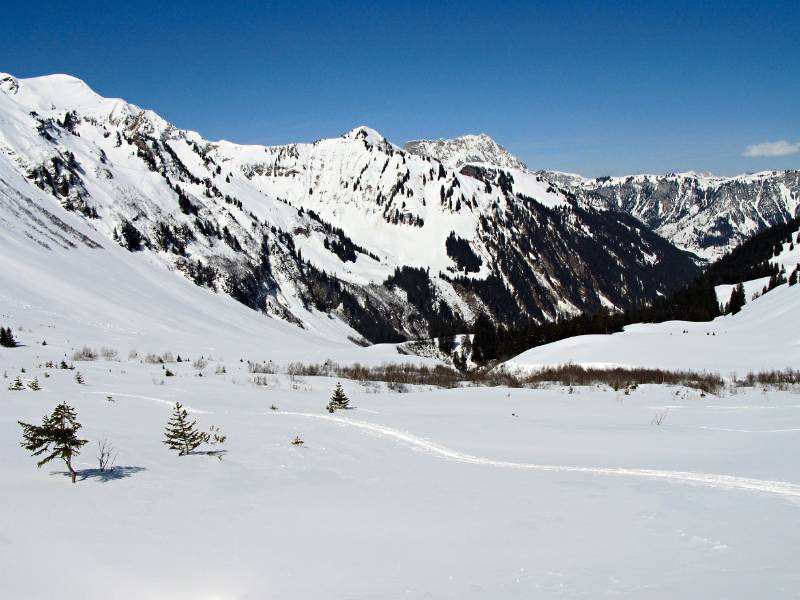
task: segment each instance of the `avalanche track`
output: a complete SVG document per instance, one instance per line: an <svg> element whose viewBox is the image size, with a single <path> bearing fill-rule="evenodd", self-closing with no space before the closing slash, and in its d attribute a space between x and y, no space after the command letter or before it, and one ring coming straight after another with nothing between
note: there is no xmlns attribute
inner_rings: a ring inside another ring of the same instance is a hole
<svg viewBox="0 0 800 600"><path fill-rule="evenodd" d="M275 414L324 420L344 426L356 428L379 436L393 438L413 448L444 459L471 464L512 469L551 472L581 473L639 478L731 490L747 491L778 496L800 503L800 485L781 481L772 481L718 474L631 468L615 468L545 465L495 460L463 453L453 450L412 434L381 425L339 417L300 412L288 412L280 411Z"/></svg>

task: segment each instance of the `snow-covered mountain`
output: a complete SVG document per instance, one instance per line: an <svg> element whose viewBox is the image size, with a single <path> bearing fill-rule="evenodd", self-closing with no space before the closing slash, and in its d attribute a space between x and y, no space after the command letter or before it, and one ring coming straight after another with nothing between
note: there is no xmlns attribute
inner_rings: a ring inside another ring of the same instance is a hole
<svg viewBox="0 0 800 600"><path fill-rule="evenodd" d="M418 140L407 142L404 147L410 153L439 161L447 168L457 170L466 164L475 163L482 163L503 169L527 170L527 166L486 134L477 135L466 135L452 139L428 140Z"/></svg>
<svg viewBox="0 0 800 600"><path fill-rule="evenodd" d="M693 172L663 175L637 175L591 179L577 174L551 170L536 170L535 175L575 195L585 202L598 208L622 211L632 215L674 244L707 259L717 258L749 236L779 222L800 214L800 170L775 171L729 177L717 177ZM405 147L410 152L437 160L453 169L471 163L482 163L505 169L527 170L523 163L486 135L480 134L445 140L408 142Z"/></svg>
<svg viewBox="0 0 800 600"><path fill-rule="evenodd" d="M662 294L696 272L692 260L630 217L581 203L537 175L518 169L468 165L457 171L433 159L405 152L368 127L358 127L342 136L311 143L269 147L205 141L198 133L178 129L155 114L119 99L101 98L82 81L62 74L24 80L0 74L0 217L5 227L54 252L70 251L75 241L65 240L53 221L68 211L80 216L94 231L145 259L154 261L203 287L226 293L245 305L310 329L319 314L340 320L371 341L392 341L465 327L482 310L508 325L520 319L549 319L606 305L621 307Z"/></svg>
<svg viewBox="0 0 800 600"><path fill-rule="evenodd" d="M726 178L690 173L671 174L662 176L642 175L584 180L576 179L564 186L586 201L598 206L622 210L638 218L654 230L677 245L710 259L718 257L750 235L800 214L800 170L763 172Z"/></svg>

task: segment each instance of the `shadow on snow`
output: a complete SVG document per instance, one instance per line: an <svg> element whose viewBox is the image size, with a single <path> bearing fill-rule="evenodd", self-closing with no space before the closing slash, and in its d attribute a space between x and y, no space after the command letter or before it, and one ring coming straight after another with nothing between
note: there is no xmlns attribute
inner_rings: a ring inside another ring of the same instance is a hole
<svg viewBox="0 0 800 600"><path fill-rule="evenodd" d="M94 479L101 482L105 482L127 478L133 475L146 470L146 467L132 466L115 466L111 469L101 470L97 468L91 469L85 469L78 471L78 481L83 481L89 479ZM69 471L53 471L50 475L58 475L70 477Z"/></svg>

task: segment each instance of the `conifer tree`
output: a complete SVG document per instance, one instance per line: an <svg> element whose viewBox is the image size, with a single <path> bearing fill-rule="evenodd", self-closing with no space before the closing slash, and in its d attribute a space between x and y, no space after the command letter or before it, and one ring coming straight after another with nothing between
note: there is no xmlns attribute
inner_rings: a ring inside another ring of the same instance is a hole
<svg viewBox="0 0 800 600"><path fill-rule="evenodd" d="M340 383L337 382L327 408L331 413L338 409L347 409L349 404L349 399L346 395Z"/></svg>
<svg viewBox="0 0 800 600"><path fill-rule="evenodd" d="M17 345L10 328L0 327L0 346L13 348Z"/></svg>
<svg viewBox="0 0 800 600"><path fill-rule="evenodd" d="M170 449L177 450L179 455L186 455L198 447L206 440L205 435L197 430L196 425L196 421L189 421L188 416L188 411L178 402L176 402L172 415L166 427L164 444L168 445Z"/></svg>
<svg viewBox="0 0 800 600"><path fill-rule="evenodd" d="M743 284L740 283L734 287L731 293L730 300L728 307L729 314L737 314L746 303L745 293Z"/></svg>
<svg viewBox="0 0 800 600"><path fill-rule="evenodd" d="M8 389L11 391L20 391L24 389L24 386L21 380L20 376L17 376L14 382L10 385Z"/></svg>
<svg viewBox="0 0 800 600"><path fill-rule="evenodd" d="M790 286L797 284L798 280L798 270L800 270L800 266L798 266L792 272L789 277L788 282Z"/></svg>
<svg viewBox="0 0 800 600"><path fill-rule="evenodd" d="M18 422L23 429L23 438L22 447L31 452L32 456L40 456L47 453L37 464L38 468L56 458L62 459L66 465L71 476L72 482L76 482L77 473L72 466L72 458L80 454L80 448L88 442L78 438L77 433L81 426L76 420L76 410L63 402L54 409L51 415L44 417L41 426Z"/></svg>

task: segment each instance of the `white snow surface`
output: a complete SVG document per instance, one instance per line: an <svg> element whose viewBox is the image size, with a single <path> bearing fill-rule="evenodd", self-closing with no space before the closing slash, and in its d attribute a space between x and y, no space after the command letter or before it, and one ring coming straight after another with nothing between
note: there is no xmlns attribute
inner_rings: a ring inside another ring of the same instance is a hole
<svg viewBox="0 0 800 600"><path fill-rule="evenodd" d="M734 396L704 397L683 388L643 386L627 396L599 388L510 390L500 388L416 389L401 395L382 386L342 382L354 408L329 415L323 409L335 379L268 376L268 386L256 386L239 361L218 355L200 378L190 362L167 364L177 376L165 378L161 366L130 360L75 363L87 384L75 384L72 371L43 369L40 361L60 358L63 348L32 346L1 352L1 366L13 376L25 365L24 380L37 376L44 390L13 392L0 387L0 439L6 458L0 560L5 567L4 596L11 598L147 598L191 599L291 597L298 598L580 598L612 595L630 598L791 597L799 581L792 549L800 542L796 521L800 503L800 479L794 466L800 426L800 407L796 393L745 391ZM17 445L21 432L15 420L34 422L65 397L77 409L88 444L76 461L80 480L73 486L57 462L36 470L33 459ZM202 454L179 457L159 442L174 401L184 402L204 430L213 424L228 436L222 459ZM119 452L113 474L99 473L94 456L98 439L110 439ZM669 413L661 427L650 424L654 414ZM179 338L170 340L173 350L185 349ZM306 442L299 448L289 444L297 435ZM220 363L227 367L226 374L213 374Z"/></svg>

